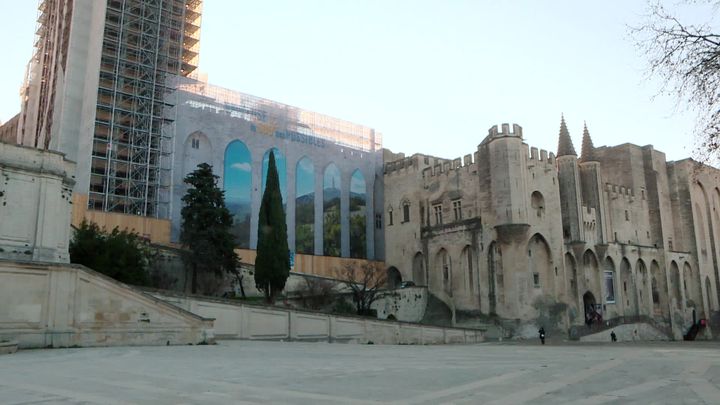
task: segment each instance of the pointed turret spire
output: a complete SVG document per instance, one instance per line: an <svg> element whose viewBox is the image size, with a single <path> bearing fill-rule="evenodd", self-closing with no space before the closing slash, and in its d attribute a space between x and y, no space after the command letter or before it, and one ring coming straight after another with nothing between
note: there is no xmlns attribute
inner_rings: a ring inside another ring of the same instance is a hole
<svg viewBox="0 0 720 405"><path fill-rule="evenodd" d="M580 161L583 162L595 161L594 146L587 127L586 123L584 124L583 139L582 138L581 156Z"/></svg>
<svg viewBox="0 0 720 405"><path fill-rule="evenodd" d="M565 156L567 155L578 156L575 150L571 139L564 119L564 115L561 115L561 119L557 157Z"/></svg>

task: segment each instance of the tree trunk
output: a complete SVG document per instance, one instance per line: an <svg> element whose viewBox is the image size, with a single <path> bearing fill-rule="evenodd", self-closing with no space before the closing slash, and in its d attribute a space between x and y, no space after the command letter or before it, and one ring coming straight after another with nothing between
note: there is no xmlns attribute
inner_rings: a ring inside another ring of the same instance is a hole
<svg viewBox="0 0 720 405"><path fill-rule="evenodd" d="M192 272L192 281L191 292L192 294L196 294L197 286L197 266L195 265L193 265Z"/></svg>
<svg viewBox="0 0 720 405"><path fill-rule="evenodd" d="M269 283L266 286L265 291L265 295L266 301L268 304L272 304L272 295L271 288L272 288Z"/></svg>
<svg viewBox="0 0 720 405"><path fill-rule="evenodd" d="M244 290L243 281L244 275L238 277L239 284L241 295L241 296L244 300L246 298L246 294Z"/></svg>

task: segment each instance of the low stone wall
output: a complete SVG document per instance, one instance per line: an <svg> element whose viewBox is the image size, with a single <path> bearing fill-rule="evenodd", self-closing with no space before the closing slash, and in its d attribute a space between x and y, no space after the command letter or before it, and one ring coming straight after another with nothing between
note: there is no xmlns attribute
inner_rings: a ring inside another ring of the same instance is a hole
<svg viewBox="0 0 720 405"><path fill-rule="evenodd" d="M427 287L409 287L401 289L385 290L378 294L378 299L370 307L376 310L378 319L387 319L392 316L395 320L407 322L419 322L422 320L426 310L428 298L428 292Z"/></svg>
<svg viewBox="0 0 720 405"><path fill-rule="evenodd" d="M601 332L580 337L580 341L585 342L610 342L611 338L610 334L614 331L619 342L636 341L669 341L670 339L667 335L650 325L645 323L637 323L633 324L625 324L619 325L611 329L604 330Z"/></svg>
<svg viewBox="0 0 720 405"><path fill-rule="evenodd" d="M251 305L230 300L190 296L168 292L156 292L150 292L156 297L204 317L211 317L215 319L215 337L230 339L320 341L339 342L387 344L429 344L478 343L484 341L484 330L438 327L410 323L369 319L360 317L344 316L283 308Z"/></svg>
<svg viewBox="0 0 720 405"><path fill-rule="evenodd" d="M0 260L0 340L16 340L21 348L88 346L194 344L213 341L213 321L199 316L167 303L143 292L81 266L59 264Z"/></svg>

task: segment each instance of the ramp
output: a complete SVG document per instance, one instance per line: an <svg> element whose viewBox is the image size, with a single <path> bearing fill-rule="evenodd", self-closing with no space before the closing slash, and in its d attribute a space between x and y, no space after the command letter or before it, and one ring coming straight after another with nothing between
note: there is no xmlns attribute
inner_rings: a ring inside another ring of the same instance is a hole
<svg viewBox="0 0 720 405"><path fill-rule="evenodd" d="M201 317L143 292L79 265L0 260L0 340L16 340L21 348L153 345L166 345L214 343L213 319Z"/></svg>

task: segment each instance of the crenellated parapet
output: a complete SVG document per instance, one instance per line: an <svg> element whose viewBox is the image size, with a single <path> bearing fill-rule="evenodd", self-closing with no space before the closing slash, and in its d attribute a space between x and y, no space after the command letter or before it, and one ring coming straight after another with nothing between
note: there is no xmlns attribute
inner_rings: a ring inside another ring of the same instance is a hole
<svg viewBox="0 0 720 405"><path fill-rule="evenodd" d="M610 199L615 200L619 198L623 199L631 204L635 199L635 193L632 188L614 184L606 183L605 186L605 191L608 195Z"/></svg>
<svg viewBox="0 0 720 405"><path fill-rule="evenodd" d="M597 226L597 216L596 209L594 208L583 205L582 208L582 220L586 231L594 231Z"/></svg>
<svg viewBox="0 0 720 405"><path fill-rule="evenodd" d="M522 128L520 125L504 123L499 126L497 125L492 126L488 131L488 135L483 142L484 143L488 142L494 139L501 138L513 137L522 139Z"/></svg>
<svg viewBox="0 0 720 405"><path fill-rule="evenodd" d="M401 159L396 161L390 162L385 163L384 168L384 173L386 176L396 174L407 174L412 172L416 172L420 167L419 160L422 157L419 155L413 155L413 156Z"/></svg>
<svg viewBox="0 0 720 405"><path fill-rule="evenodd" d="M477 159L477 153L474 161L473 155L467 154L462 159L458 158L441 162L423 169L423 178L427 179L443 175L447 175L460 170L463 169L467 172L475 173L476 171L468 169L472 166L475 166L475 162Z"/></svg>
<svg viewBox="0 0 720 405"><path fill-rule="evenodd" d="M554 168L556 163L556 158L554 153L535 147L529 147L529 151L528 162L529 165L542 165ZM527 144L526 147L527 150Z"/></svg>

